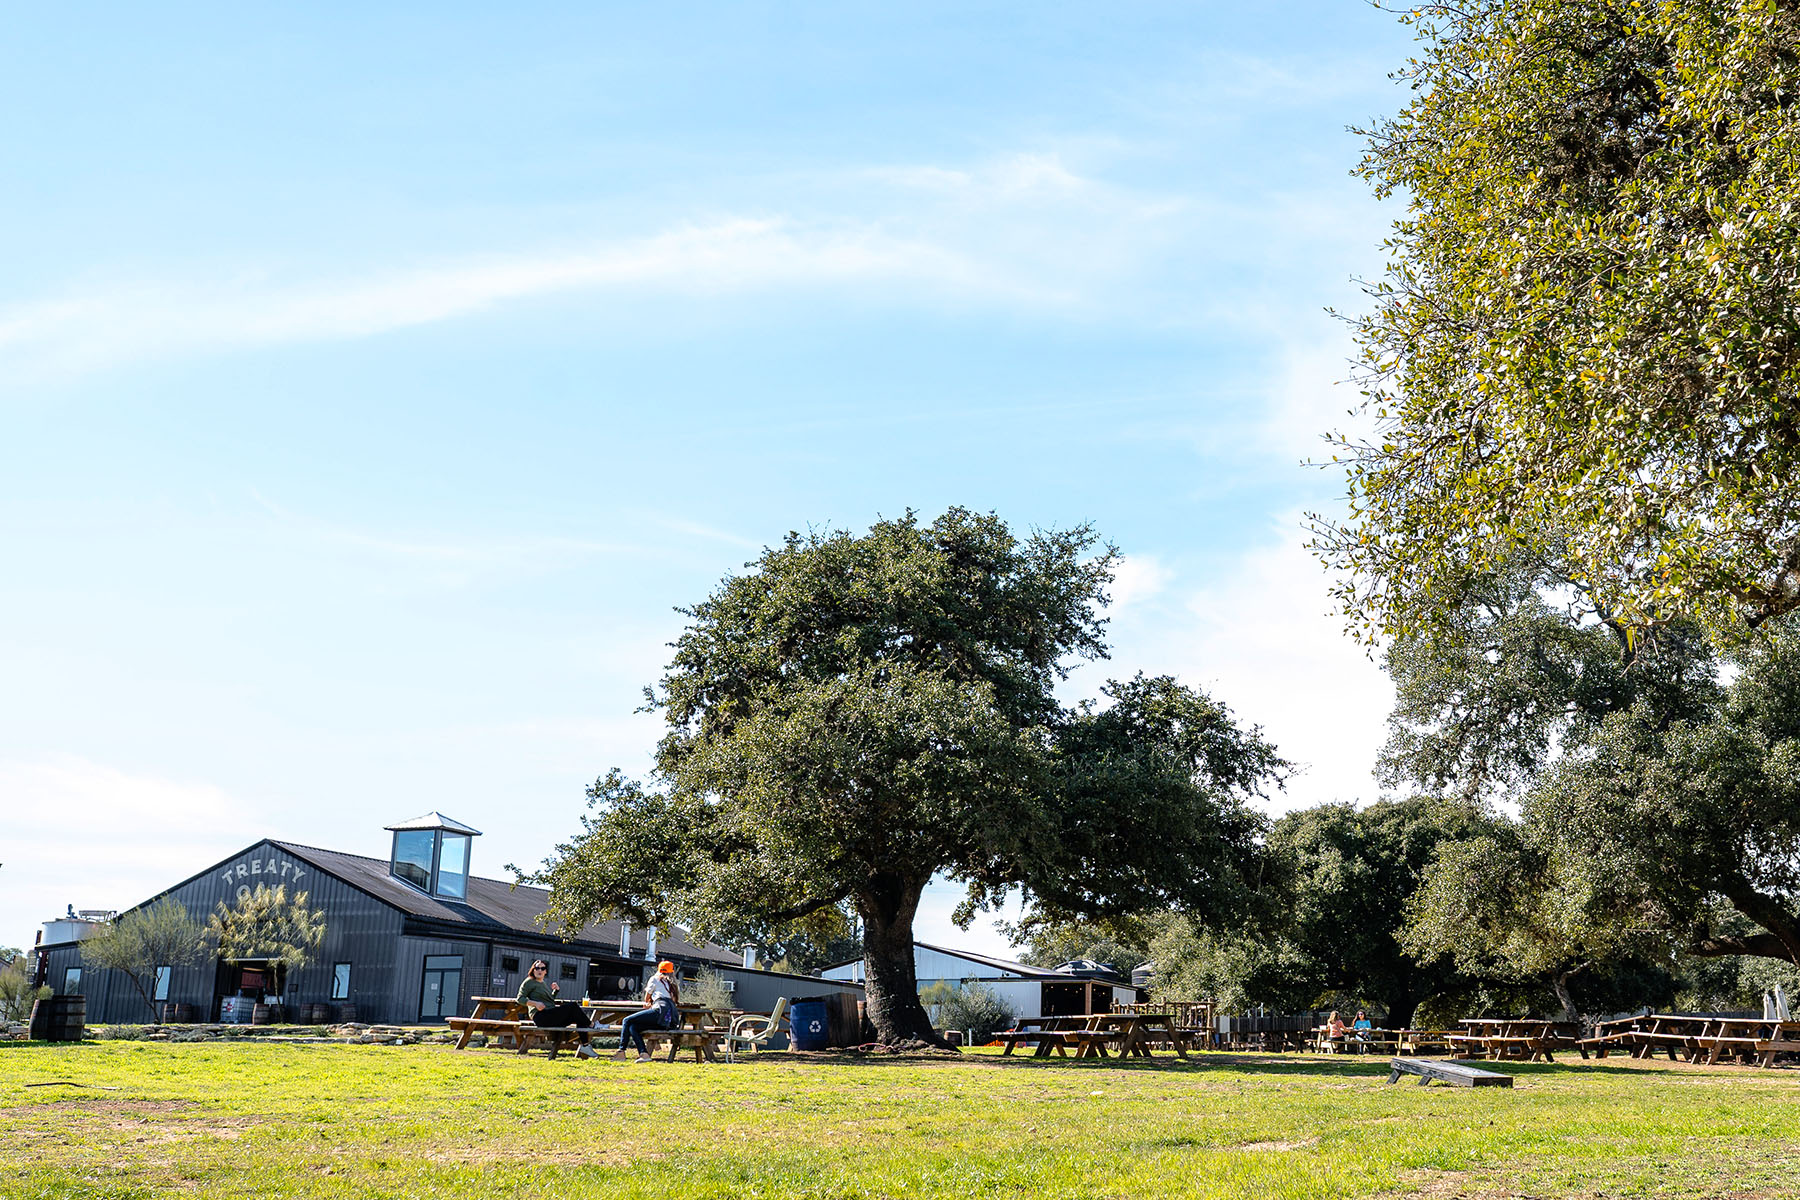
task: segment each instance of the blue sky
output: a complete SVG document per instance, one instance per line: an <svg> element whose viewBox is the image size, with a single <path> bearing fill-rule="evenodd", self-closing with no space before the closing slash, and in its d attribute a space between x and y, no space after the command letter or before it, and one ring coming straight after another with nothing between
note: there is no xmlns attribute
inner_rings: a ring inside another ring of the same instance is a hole
<svg viewBox="0 0 1800 1200"><path fill-rule="evenodd" d="M576 826L584 784L614 764L642 773L657 725L633 712L690 603L784 532L957 504L996 511L1021 528L1091 522L1126 554L1113 625L1115 661L1076 672L1071 699L1134 669L1171 671L1219 696L1308 766L1282 804L1373 797L1368 772L1389 694L1377 670L1340 636L1297 514L1332 501L1339 481L1299 463L1351 403L1343 328L1323 311L1359 303L1352 276L1376 274L1391 211L1349 175L1360 146L1344 127L1396 108L1406 31L1358 0L1290 4L482 6L48 6L12 11L0 48L0 131L0 570L0 943L23 944L62 906L123 907L264 835L384 855L384 824L436 808L485 830L474 869L535 861ZM947 929L949 890L929 898L920 936L1002 949L985 919L966 935Z"/></svg>

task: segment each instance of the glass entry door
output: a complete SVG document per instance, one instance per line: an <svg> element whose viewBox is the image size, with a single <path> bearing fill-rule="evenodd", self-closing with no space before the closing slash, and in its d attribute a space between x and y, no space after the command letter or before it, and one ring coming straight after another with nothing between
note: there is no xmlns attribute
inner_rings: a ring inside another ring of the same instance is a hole
<svg viewBox="0 0 1800 1200"><path fill-rule="evenodd" d="M426 956L424 966L420 1018L421 1022L436 1022L457 1015L461 990L462 956Z"/></svg>

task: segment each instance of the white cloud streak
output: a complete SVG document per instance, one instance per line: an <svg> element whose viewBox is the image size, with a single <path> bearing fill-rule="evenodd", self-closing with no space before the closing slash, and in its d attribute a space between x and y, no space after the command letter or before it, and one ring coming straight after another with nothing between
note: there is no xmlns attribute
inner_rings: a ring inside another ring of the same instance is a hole
<svg viewBox="0 0 1800 1200"><path fill-rule="evenodd" d="M779 219L729 219L706 225L687 226L646 238L578 250L472 258L424 268L335 281L294 284L256 278L210 283L128 283L0 311L0 367L15 377L96 370L125 360L217 349L357 338L463 317L527 298L579 291L604 291L715 294L781 287L875 281L925 284L965 294L1010 293L1014 299L1029 297L1030 288L1007 280L947 247L853 226L802 228Z"/></svg>
<svg viewBox="0 0 1800 1200"><path fill-rule="evenodd" d="M0 759L0 806L7 827L0 860L0 942L29 947L40 922L63 913L66 906L119 909L130 906L264 836L278 835L264 813L210 783L152 777L65 754L52 757Z"/></svg>
<svg viewBox="0 0 1800 1200"><path fill-rule="evenodd" d="M688 220L649 235L503 253L447 252L434 262L402 268L380 266L330 279L247 270L229 278L106 281L0 308L0 378L15 384L85 373L136 361L299 343L357 339L474 316L531 299L560 296L726 296L803 289L851 291L880 303L943 306L981 305L1162 326L1289 326L1291 314L1231 290L1194 286L1197 272L1253 270L1269 284L1301 263L1311 272L1322 247L1363 242L1368 223L1327 198L1234 195L1228 199L1133 188L1080 173L1058 153L1009 154L968 167L921 165L866 167L785 177L760 184L768 194L746 205L760 214Z"/></svg>
<svg viewBox="0 0 1800 1200"><path fill-rule="evenodd" d="M1217 574L1217 583L1169 587L1166 602L1124 617L1115 629L1115 655L1107 673L1122 676L1136 670L1172 674L1230 706L1241 722L1259 725L1282 753L1303 768L1273 803L1277 811L1338 800L1372 801L1377 791L1371 777L1375 754L1386 738L1386 717L1392 705L1392 686L1379 666L1343 633L1340 620L1331 612L1325 573L1304 547L1296 513L1277 522L1268 541L1242 554Z"/></svg>

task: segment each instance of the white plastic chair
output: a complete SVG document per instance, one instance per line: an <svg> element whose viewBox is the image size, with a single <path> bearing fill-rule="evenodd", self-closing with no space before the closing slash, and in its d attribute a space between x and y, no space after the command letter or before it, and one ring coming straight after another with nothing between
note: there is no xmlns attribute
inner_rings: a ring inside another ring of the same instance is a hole
<svg viewBox="0 0 1800 1200"><path fill-rule="evenodd" d="M734 1017L723 1039L723 1046L727 1062L735 1062L735 1053L738 1048L753 1049L762 1049L779 1030L789 1004L788 997L779 997L769 1015L745 1014Z"/></svg>

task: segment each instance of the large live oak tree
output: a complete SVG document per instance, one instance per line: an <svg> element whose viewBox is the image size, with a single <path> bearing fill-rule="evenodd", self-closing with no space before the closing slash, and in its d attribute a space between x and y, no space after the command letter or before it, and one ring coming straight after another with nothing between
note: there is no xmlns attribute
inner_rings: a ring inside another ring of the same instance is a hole
<svg viewBox="0 0 1800 1200"><path fill-rule="evenodd" d="M1483 843L1443 855L1414 903L1410 949L1423 954L1479 945L1520 971L1571 975L1620 956L1669 961L1672 955L1757 955L1800 963L1800 617L1774 619L1721 660L1698 630L1671 626L1649 641L1631 637L1623 625L1584 621L1544 597L1551 579L1530 569L1472 582L1438 636L1397 644L1388 661L1399 694L1384 764L1391 778L1517 806L1519 820Z"/></svg>
<svg viewBox="0 0 1800 1200"><path fill-rule="evenodd" d="M1423 44L1399 75L1413 90L1400 114L1371 128L1362 172L1381 194L1406 198L1369 311L1356 320L1364 394L1377 431L1339 446L1349 470L1347 516L1315 519L1316 547L1339 570L1338 590L1354 626L1375 640L1434 629L1468 577L1496 569L1520 554L1552 559L1603 611L1634 632L1693 618L1715 633L1763 623L1800 602L1800 221L1800 6L1792 0L1479 0L1405 6Z"/></svg>
<svg viewBox="0 0 1800 1200"><path fill-rule="evenodd" d="M1261 821L1244 803L1286 768L1255 730L1242 730L1219 704L1163 678L1108 684L1109 704L1066 708L1053 693L1075 659L1104 657L1102 609L1115 555L1086 528L1016 537L999 518L954 508L927 525L909 513L857 536L844 532L793 534L693 608L653 702L669 723L656 757L660 788L648 789L613 772L593 786L583 831L531 877L551 887L549 918L568 930L617 912L639 923L681 921L701 935L754 941L849 905L862 922L869 1016L883 1040L936 1040L918 997L911 939L923 888L940 872L968 886L965 913L1021 888L1033 909L1051 915L1107 915L1171 905L1197 906L1221 921L1251 904Z"/></svg>

